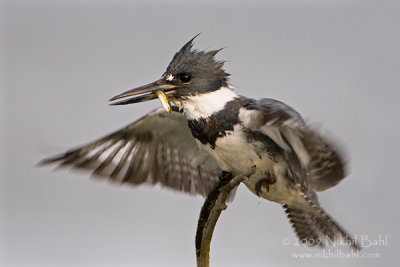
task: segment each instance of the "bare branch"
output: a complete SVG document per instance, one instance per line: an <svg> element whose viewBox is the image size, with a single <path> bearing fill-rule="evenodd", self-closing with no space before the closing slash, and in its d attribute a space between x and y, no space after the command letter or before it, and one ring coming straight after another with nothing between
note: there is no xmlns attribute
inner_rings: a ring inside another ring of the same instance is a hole
<svg viewBox="0 0 400 267"><path fill-rule="evenodd" d="M245 179L255 173L255 165L241 175L235 177L230 180L219 180L212 190L208 195L204 203L200 213L196 235L196 249L197 267L209 267L209 255L210 245L214 229L222 210L227 209L226 201L231 191L235 188Z"/></svg>

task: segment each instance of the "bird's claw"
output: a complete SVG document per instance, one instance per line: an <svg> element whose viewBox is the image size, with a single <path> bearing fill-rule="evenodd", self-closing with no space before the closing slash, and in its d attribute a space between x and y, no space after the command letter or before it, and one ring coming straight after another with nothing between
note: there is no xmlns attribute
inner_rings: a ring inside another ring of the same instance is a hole
<svg viewBox="0 0 400 267"><path fill-rule="evenodd" d="M221 172L219 177L220 181L224 181L228 180L228 181L232 179L233 177L233 176L231 172L223 171Z"/></svg>
<svg viewBox="0 0 400 267"><path fill-rule="evenodd" d="M267 172L267 177L260 179L255 185L255 191L258 197L259 196L260 196L261 191L263 187L265 188L268 193L271 185L275 183L276 183L276 178L274 174L268 173Z"/></svg>

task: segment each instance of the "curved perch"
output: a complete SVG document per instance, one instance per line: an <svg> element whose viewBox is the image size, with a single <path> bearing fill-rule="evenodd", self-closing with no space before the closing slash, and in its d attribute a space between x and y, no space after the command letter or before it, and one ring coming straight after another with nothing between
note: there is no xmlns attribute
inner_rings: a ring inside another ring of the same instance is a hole
<svg viewBox="0 0 400 267"><path fill-rule="evenodd" d="M222 211L227 208L226 201L231 191L241 183L245 179L252 175L256 171L254 166L241 175L231 178L233 179L219 180L217 183L208 195L202 207L199 218L196 234L196 251L197 267L209 267L209 253L211 240L216 223Z"/></svg>

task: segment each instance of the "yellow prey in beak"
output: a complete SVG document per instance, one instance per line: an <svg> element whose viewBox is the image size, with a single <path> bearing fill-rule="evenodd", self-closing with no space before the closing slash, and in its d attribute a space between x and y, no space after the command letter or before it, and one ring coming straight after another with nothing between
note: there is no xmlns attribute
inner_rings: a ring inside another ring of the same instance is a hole
<svg viewBox="0 0 400 267"><path fill-rule="evenodd" d="M170 114L172 112L172 108L169 100L167 96L164 92L159 90L160 91L156 91L156 94L160 101L164 109Z"/></svg>

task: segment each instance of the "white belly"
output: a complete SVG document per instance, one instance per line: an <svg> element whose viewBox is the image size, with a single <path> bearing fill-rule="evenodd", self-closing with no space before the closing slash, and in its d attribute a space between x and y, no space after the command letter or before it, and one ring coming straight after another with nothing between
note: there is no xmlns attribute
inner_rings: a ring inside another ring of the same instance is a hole
<svg viewBox="0 0 400 267"><path fill-rule="evenodd" d="M252 144L246 140L245 133L241 130L241 126L235 126L234 131L227 131L227 136L217 139L215 149L213 149L207 145L206 148L209 153L214 157L219 165L223 170L231 172L234 176L239 175L253 166L256 166L256 173L244 182L249 189L254 193L256 193L255 188L256 183L261 179L266 178L265 172L269 172L274 173L276 177L276 183L270 185L268 193L265 188L261 188L260 196L269 200L280 203L286 203L291 202L288 197L292 196L294 192L286 186L287 180L285 176L287 165L286 161L282 160L275 162L269 158L267 154L257 154L252 146L257 145L256 143Z"/></svg>
<svg viewBox="0 0 400 267"><path fill-rule="evenodd" d="M272 168L273 162L265 155L257 155L257 154L252 147L253 144L249 144L246 139L244 132L241 130L241 126L237 125L233 131L227 131L225 136L217 139L214 149L207 145L206 150L215 158L219 165L223 170L231 172L234 175L238 175L242 173L254 165L256 165L258 169L268 170L268 169Z"/></svg>

